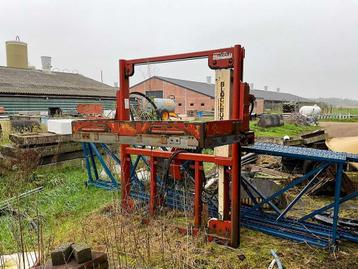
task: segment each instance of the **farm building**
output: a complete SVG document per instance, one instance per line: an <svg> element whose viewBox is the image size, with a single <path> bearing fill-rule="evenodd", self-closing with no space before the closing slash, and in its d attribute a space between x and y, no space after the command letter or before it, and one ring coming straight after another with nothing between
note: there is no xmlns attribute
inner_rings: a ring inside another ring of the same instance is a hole
<svg viewBox="0 0 358 269"><path fill-rule="evenodd" d="M140 92L153 97L160 98L170 98L175 99L176 105L176 113L181 114L186 114L190 111L213 111L215 104L214 98L215 88L215 84L178 79L158 76L154 76L131 87L130 92ZM283 103L288 102L294 102L300 104L310 104L314 101L291 94L282 92L263 90L251 89L251 93L256 96L255 110L253 111L260 115L267 109L271 109L277 106L282 106Z"/></svg>
<svg viewBox="0 0 358 269"><path fill-rule="evenodd" d="M214 111L214 85L212 84L177 79L164 77L154 76L135 85L130 88L130 92L140 92L148 96L158 98L168 98L175 99L176 107L176 113L181 114L186 114L190 111Z"/></svg>
<svg viewBox="0 0 358 269"><path fill-rule="evenodd" d="M6 52L7 66L0 66L0 107L3 107L6 113L11 114L30 112L30 113L41 112L48 112L51 107L56 111L71 112L76 111L77 104L95 103L99 103L103 105L104 109L114 109L115 103L116 89L108 85L99 82L79 74L62 72L57 72L51 71L51 57L45 56L41 56L42 70L38 70L28 65L28 58L27 43L21 41L17 35L16 40L10 41L6 41Z"/></svg>
<svg viewBox="0 0 358 269"><path fill-rule="evenodd" d="M30 69L26 68L17 68L0 66L0 107L4 107L5 111L10 114L25 112L33 112L48 111L49 107L59 108L63 111L68 112L75 111L77 104L84 103L99 103L103 104L104 109L114 109L115 103L116 89L110 86L94 80L79 74Z"/></svg>

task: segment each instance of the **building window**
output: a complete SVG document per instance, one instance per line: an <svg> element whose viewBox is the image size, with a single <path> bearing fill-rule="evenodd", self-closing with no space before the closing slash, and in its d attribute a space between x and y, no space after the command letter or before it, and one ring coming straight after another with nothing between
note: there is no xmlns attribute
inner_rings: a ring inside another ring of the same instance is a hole
<svg viewBox="0 0 358 269"><path fill-rule="evenodd" d="M205 104L203 103L201 103L201 106L205 106Z"/></svg>
<svg viewBox="0 0 358 269"><path fill-rule="evenodd" d="M194 106L194 103L190 103L190 106Z"/></svg>
<svg viewBox="0 0 358 269"><path fill-rule="evenodd" d="M178 106L182 106L182 103L178 103Z"/></svg>
<svg viewBox="0 0 358 269"><path fill-rule="evenodd" d="M163 98L163 91L161 90L154 90L150 91L146 91L145 93L148 97L152 98L150 97L155 98Z"/></svg>

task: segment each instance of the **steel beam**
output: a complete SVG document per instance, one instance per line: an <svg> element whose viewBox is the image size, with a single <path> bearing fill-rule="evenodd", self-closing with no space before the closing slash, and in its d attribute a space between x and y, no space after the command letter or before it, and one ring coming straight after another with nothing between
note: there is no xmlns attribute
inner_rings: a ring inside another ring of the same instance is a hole
<svg viewBox="0 0 358 269"><path fill-rule="evenodd" d="M194 227L199 229L202 223L202 175L199 161L195 161L195 165L194 172L195 176L194 177L195 182L194 183L195 187L194 200Z"/></svg>

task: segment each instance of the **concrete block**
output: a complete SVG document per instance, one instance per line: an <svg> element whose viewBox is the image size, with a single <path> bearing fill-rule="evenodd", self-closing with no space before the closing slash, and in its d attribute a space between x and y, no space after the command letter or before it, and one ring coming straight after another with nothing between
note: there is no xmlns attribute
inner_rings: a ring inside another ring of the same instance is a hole
<svg viewBox="0 0 358 269"><path fill-rule="evenodd" d="M72 250L71 245L74 243L67 243L60 246L55 250L51 252L52 265L56 266L59 265L65 264L69 262L71 258Z"/></svg>
<svg viewBox="0 0 358 269"><path fill-rule="evenodd" d="M261 127L275 127L284 125L283 119L281 115L271 114L264 114L262 115L261 115L259 120L258 122L258 126Z"/></svg>
<svg viewBox="0 0 358 269"><path fill-rule="evenodd" d="M50 132L63 135L67 135L72 134L72 121L76 120L74 119L49 119L48 122L48 132Z"/></svg>
<svg viewBox="0 0 358 269"><path fill-rule="evenodd" d="M80 264L79 264L73 259L68 263L66 264L55 266L50 263L52 262L48 262L44 265L33 267L33 269L95 269L108 269L109 267L108 261L107 254L102 252L95 252L95 250L92 254L93 257L94 258L84 263Z"/></svg>
<svg viewBox="0 0 358 269"><path fill-rule="evenodd" d="M88 261L92 260L92 255L91 248L86 245L82 244L73 244L72 246L74 258L78 264L84 263Z"/></svg>

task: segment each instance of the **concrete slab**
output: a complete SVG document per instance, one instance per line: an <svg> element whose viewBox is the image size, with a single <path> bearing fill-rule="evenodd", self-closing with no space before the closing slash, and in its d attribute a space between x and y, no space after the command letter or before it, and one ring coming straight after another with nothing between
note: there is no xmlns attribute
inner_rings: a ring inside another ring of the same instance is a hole
<svg viewBox="0 0 358 269"><path fill-rule="evenodd" d="M72 134L72 121L76 120L74 119L49 119L48 122L48 132L51 132L56 134L65 135Z"/></svg>

